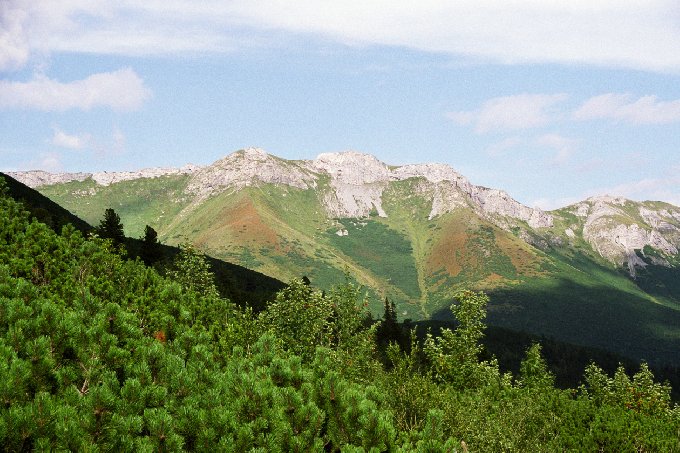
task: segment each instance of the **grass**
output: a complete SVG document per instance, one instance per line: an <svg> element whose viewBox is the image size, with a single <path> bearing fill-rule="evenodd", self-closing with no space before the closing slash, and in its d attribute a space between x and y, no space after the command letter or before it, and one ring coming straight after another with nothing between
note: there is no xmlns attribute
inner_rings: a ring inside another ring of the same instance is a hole
<svg viewBox="0 0 680 453"><path fill-rule="evenodd" d="M139 237L143 234L145 226L149 225L159 231L180 213L189 201L184 192L189 176L173 176L139 179L112 184L108 186L100 186L90 179L81 182L75 181L62 184L41 187L40 192L92 225L98 225L106 208L113 208L121 218L126 236Z"/></svg>
<svg viewBox="0 0 680 453"><path fill-rule="evenodd" d="M349 234L345 236L338 236L333 229L327 231L332 244L363 267L400 290L410 299L420 299L420 292L416 269L413 258L413 250L410 242L406 236L390 228L378 221L369 219L362 221L351 219L338 220Z"/></svg>
<svg viewBox="0 0 680 453"><path fill-rule="evenodd" d="M67 208L96 225L107 207L112 207L120 214L128 235L139 235L147 223L157 229L162 240L175 244L189 239L211 255L237 263L284 281L306 275L317 288L328 289L344 281L346 271L367 290L373 313L380 316L385 295L395 302L401 318L449 317L451 298L460 288L483 289L492 296L488 320L493 324L584 345L602 347L633 358L644 358L653 363L677 363L680 337L680 274L672 269L649 265L635 281L596 254L582 238L583 219L565 210L554 211L555 226L542 232L563 239L560 247L547 241L543 251L527 244L518 237L523 230L533 234L526 224L519 221L513 234L494 226L465 207L428 220L432 205L418 178L390 183L381 199L388 218L373 216L367 219L327 219L319 198L327 188L328 180L319 180L320 192L272 185L245 188L236 193L222 193L193 206L183 193L187 177L168 177L151 180L129 181L107 187L95 187L93 181L75 182L41 189ZM621 207L626 223L639 221L639 206L631 204ZM571 240L563 232L572 227L577 236ZM334 233L342 227L350 234L340 237Z"/></svg>

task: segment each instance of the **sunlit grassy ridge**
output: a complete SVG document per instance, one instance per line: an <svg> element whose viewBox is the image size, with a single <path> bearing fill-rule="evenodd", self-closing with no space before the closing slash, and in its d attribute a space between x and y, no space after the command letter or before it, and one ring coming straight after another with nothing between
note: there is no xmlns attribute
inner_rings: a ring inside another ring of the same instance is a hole
<svg viewBox="0 0 680 453"><path fill-rule="evenodd" d="M680 291L676 270L650 266L635 280L598 255L582 236L583 220L567 208L553 212L554 226L536 231L519 220L508 231L479 216L469 205L429 219L432 203L420 177L390 182L383 192L382 203L388 217L379 217L376 211L364 219L330 219L321 201L329 188L327 177L320 177L314 190L271 184L260 184L238 190L229 190L197 202L185 189L188 178L174 176L117 183L107 187L94 187L91 181L45 187L40 190L91 222L96 224L107 206L117 210L129 235L142 230L147 223L158 231L160 239L174 245L189 241L208 254L247 267L284 281L307 276L316 287L328 289L344 279L347 273L371 295L371 309L377 316L385 296L395 303L399 317L417 319L446 316L455 292L466 287L491 293L490 320L493 324L590 346L602 347L635 358L660 363L680 363L678 336L680 332ZM634 224L641 219L637 206L629 203L621 207L623 224ZM573 238L564 234L571 227ZM651 203L649 208L667 206Z"/></svg>
<svg viewBox="0 0 680 453"><path fill-rule="evenodd" d="M187 176L163 176L158 178L142 178L104 186L96 184L91 178L81 182L75 181L41 188L41 193L59 202L64 207L92 225L96 225L101 219L103 206L114 208L125 221L125 234L134 238L143 235L145 225L153 225L160 231L162 226L169 224L190 201L184 192L188 178Z"/></svg>

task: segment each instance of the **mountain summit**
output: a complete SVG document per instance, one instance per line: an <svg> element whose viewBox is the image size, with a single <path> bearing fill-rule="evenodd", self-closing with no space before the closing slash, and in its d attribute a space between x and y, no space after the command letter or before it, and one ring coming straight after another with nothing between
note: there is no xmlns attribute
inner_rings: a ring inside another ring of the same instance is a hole
<svg viewBox="0 0 680 453"><path fill-rule="evenodd" d="M178 169L147 169L134 172L52 174L44 172L11 173L13 177L34 188L94 225L109 206L119 214L129 235L141 235L146 224L155 228L161 240L173 245L188 240L207 253L283 280L305 276L324 289L342 280L345 271L368 289L375 312L380 312L384 296L395 302L401 318L447 317L453 294L462 289L485 290L492 298L488 319L494 324L550 336L575 343L608 348L614 343L617 352L631 357L680 362L677 352L680 348L680 208L663 202L637 202L617 197L596 197L550 212L524 206L503 191L475 185L445 164L389 165L368 154L356 152L324 153L312 160L285 160L255 147L235 152L205 167L188 165Z"/></svg>
<svg viewBox="0 0 680 453"><path fill-rule="evenodd" d="M271 184L282 187L316 191L328 218L366 218L374 211L381 217L389 217L383 206L383 193L395 182L412 180L415 193L424 197L432 205L426 218L431 219L466 207L503 230L514 232L525 241L539 247L549 242L573 242L577 232L602 257L615 264L627 267L631 275L635 275L635 267L646 267L646 263L636 253L650 247L662 255L649 256L655 264L668 266L680 247L680 208L660 202L639 203L619 197L595 197L551 213L522 205L503 191L474 185L448 165L434 163L389 166L372 155L353 151L319 154L315 160L287 160L276 157L259 148L249 148L232 153L208 166L201 167L189 164L179 168L151 168L134 172L54 173L39 171L8 173L33 189L71 182L91 180L98 186L107 186L119 182L173 176L189 175L184 196L194 196L193 205L225 192L233 193L246 188ZM577 221L560 231L554 231L556 215L563 224L566 216L575 215Z"/></svg>

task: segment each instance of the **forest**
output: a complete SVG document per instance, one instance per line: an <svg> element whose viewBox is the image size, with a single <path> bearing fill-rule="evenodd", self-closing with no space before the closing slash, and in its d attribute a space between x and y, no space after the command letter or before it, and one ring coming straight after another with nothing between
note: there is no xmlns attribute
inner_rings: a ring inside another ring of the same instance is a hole
<svg viewBox="0 0 680 453"><path fill-rule="evenodd" d="M6 451L404 451L457 452L546 451L661 452L680 451L680 408L671 401L671 385L657 381L645 363L631 376L621 367L611 375L593 362L584 369L580 385L566 389L557 387L538 343L528 347L517 373L502 371L497 360L483 351L487 296L481 292L460 291L451 307L456 326L420 336L400 326L388 300L382 320L373 320L361 290L351 279L329 291L318 290L303 279L290 281L262 311L229 301L220 293L206 257L187 244L167 267L127 255L120 238L106 237L104 223L93 233L84 233L68 223L57 232L28 212L25 206L9 197L0 182L0 447ZM147 243L156 243L150 230Z"/></svg>

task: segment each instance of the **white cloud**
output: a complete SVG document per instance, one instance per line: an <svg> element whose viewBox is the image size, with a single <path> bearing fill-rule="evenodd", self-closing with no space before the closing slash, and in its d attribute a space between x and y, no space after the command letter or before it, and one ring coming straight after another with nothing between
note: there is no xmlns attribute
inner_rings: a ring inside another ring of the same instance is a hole
<svg viewBox="0 0 680 453"><path fill-rule="evenodd" d="M566 164L574 153L576 141L573 139L558 134L552 133L550 134L546 134L536 138L535 143L540 146L544 146L549 147L556 151L556 153L552 160L553 164L562 165Z"/></svg>
<svg viewBox="0 0 680 453"><path fill-rule="evenodd" d="M114 127L109 137L96 137L89 133L71 134L65 132L57 127L53 127L54 134L48 143L58 147L73 150L84 150L94 152L96 156L100 158L120 155L125 153L126 145L126 136L118 127Z"/></svg>
<svg viewBox="0 0 680 453"><path fill-rule="evenodd" d="M509 137L493 144L486 149L486 153L490 156L495 157L502 155L509 151L511 149L516 147L522 143L522 139L518 137Z"/></svg>
<svg viewBox="0 0 680 453"><path fill-rule="evenodd" d="M4 1L0 3L0 71L15 70L24 66L28 59L30 52L24 29L24 23L27 17L27 12L10 1Z"/></svg>
<svg viewBox="0 0 680 453"><path fill-rule="evenodd" d="M581 120L604 119L612 119L633 124L665 124L675 122L680 122L680 100L668 101L659 101L656 96L644 96L634 100L631 95L627 94L608 93L590 98L580 107L573 114L574 119Z"/></svg>
<svg viewBox="0 0 680 453"><path fill-rule="evenodd" d="M144 84L143 80L130 68L125 68L114 72L94 74L82 80L65 83L39 76L28 82L12 82L0 79L0 109L31 109L45 111L64 111L72 109L90 110L95 107L109 107L115 110L133 110L138 108L150 97L151 92Z"/></svg>
<svg viewBox="0 0 680 453"><path fill-rule="evenodd" d="M554 112L551 108L568 97L564 94L520 94L516 95L494 98L487 101L477 110L452 112L446 114L450 119L461 125L473 125L476 133L484 133L492 131L514 130L525 129L542 126L548 123L552 120Z"/></svg>
<svg viewBox="0 0 680 453"><path fill-rule="evenodd" d="M629 182L609 187L605 187L593 190L590 195L605 195L620 196L631 199L638 200L665 201L680 207L680 177L676 176L670 176L661 178L648 178Z"/></svg>
<svg viewBox="0 0 680 453"><path fill-rule="evenodd" d="M28 170L33 170L37 169L52 172L58 172L63 171L63 166L60 153L54 152L47 152L45 153L40 153L38 157L30 161L26 164L21 166Z"/></svg>
<svg viewBox="0 0 680 453"><path fill-rule="evenodd" d="M474 0L425 0L418 3L394 0L359 1L299 0L294 2L281 0L207 0L199 2L191 0L122 0L114 2L106 0L4 0L3 13L8 16L3 48L5 59L15 66L22 63L26 49L41 52L61 51L134 55L173 54L180 52L223 52L254 45L280 46L280 32L290 36L311 34L351 45L389 45L501 63L545 63L584 64L623 67L655 71L680 71L680 30L677 3L669 0L620 0L555 2L490 0L481 2Z"/></svg>
<svg viewBox="0 0 680 453"><path fill-rule="evenodd" d="M79 134L74 135L68 134L58 128L54 128L54 134L50 142L52 145L63 148L78 150L86 148L91 144L92 138L90 134Z"/></svg>

